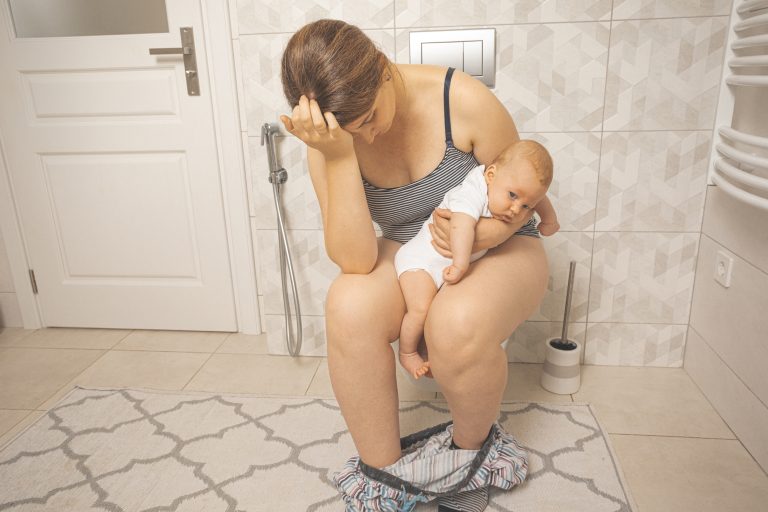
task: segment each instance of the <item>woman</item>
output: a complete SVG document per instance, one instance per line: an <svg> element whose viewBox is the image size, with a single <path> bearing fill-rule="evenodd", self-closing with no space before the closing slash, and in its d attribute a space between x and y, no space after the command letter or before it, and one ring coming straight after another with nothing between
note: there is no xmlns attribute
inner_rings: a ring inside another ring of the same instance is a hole
<svg viewBox="0 0 768 512"><path fill-rule="evenodd" d="M388 345L396 339L406 310L392 261L398 248L414 234L451 187L461 182L468 171L478 163L488 164L519 135L507 110L483 84L463 72L448 73L438 66L393 64L358 28L337 20L321 20L303 27L290 40L283 55L282 72L284 91L293 111L291 117L280 116L287 130L307 144L309 170L322 214L326 251L343 272L330 286L326 303L326 328L329 371L334 392L361 459L377 469L394 463L400 456L398 408L394 353ZM446 398L454 420L454 445L464 449L479 449L497 417L507 378L507 359L500 345L538 306L545 291L548 276L545 252L530 223L523 228L493 219L483 219L477 224L474 251L492 248L458 284L442 288L431 305L424 329L431 370ZM450 258L446 216L450 213L441 211L433 217L434 245ZM380 223L385 237L376 238L372 219Z"/></svg>

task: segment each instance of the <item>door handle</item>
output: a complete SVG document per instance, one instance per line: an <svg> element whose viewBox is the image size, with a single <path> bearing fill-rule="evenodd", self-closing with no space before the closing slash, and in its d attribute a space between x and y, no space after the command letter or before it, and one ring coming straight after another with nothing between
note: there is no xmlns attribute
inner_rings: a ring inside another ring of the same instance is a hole
<svg viewBox="0 0 768 512"><path fill-rule="evenodd" d="M187 85L188 95L193 96L200 96L195 50L193 27L180 27L181 42L182 46L177 48L149 48L149 55L169 55L178 54L183 55L185 70L185 76Z"/></svg>

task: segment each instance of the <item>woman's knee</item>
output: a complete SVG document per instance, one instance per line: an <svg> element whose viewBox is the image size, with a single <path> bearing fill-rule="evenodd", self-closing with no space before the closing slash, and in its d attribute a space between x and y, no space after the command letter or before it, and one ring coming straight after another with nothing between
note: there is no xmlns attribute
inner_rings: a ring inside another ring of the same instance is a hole
<svg viewBox="0 0 768 512"><path fill-rule="evenodd" d="M456 368L474 365L481 360L488 349L487 331L481 323L483 316L481 311L470 303L461 304L454 302L446 303L437 302L430 308L425 324L425 339L429 352L430 360L436 365L446 364Z"/></svg>
<svg viewBox="0 0 768 512"><path fill-rule="evenodd" d="M327 336L329 345L341 343L348 340L358 344L362 339L377 338L385 338L388 343L396 338L404 311L401 297L394 296L400 289L384 285L371 274L365 275L342 274L330 285L325 306Z"/></svg>

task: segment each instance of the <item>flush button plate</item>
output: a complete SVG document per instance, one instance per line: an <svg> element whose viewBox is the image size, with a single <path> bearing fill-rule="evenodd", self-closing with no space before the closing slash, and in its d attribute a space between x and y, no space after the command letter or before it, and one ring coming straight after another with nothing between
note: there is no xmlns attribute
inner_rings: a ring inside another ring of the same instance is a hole
<svg viewBox="0 0 768 512"><path fill-rule="evenodd" d="M450 30L444 31L410 31L410 62L454 67L474 76L490 87L495 87L495 28L483 29Z"/></svg>

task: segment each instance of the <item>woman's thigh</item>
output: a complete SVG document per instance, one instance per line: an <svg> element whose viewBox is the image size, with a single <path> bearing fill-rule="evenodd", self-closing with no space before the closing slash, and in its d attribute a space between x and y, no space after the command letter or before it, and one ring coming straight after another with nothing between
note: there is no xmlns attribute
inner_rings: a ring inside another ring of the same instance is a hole
<svg viewBox="0 0 768 512"><path fill-rule="evenodd" d="M428 315L425 337L430 348L444 348L448 351L470 348L479 349L484 347L452 346L473 341L482 344L498 344L505 340L511 333L537 309L545 293L548 277L548 264L540 239L533 237L517 235L513 237L471 265L469 271L459 283L442 287L433 302Z"/></svg>
<svg viewBox="0 0 768 512"><path fill-rule="evenodd" d="M350 342L355 343L373 338L379 339L386 338L386 342L393 342L399 335L400 327L405 311L405 304L394 267L394 257L401 244L381 237L378 241L379 251L377 263L371 273L363 275L357 274L341 274L334 281L329 289L326 304L326 321L329 345Z"/></svg>

